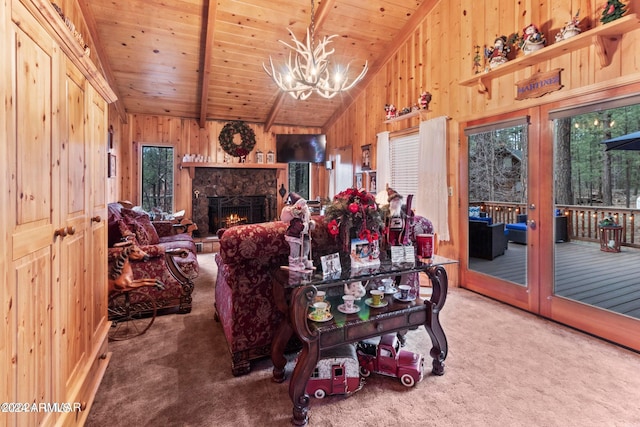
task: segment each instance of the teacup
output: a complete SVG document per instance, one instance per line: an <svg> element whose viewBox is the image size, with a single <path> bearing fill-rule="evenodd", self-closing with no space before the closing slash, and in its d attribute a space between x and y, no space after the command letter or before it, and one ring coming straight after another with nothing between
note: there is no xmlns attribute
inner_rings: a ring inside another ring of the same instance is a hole
<svg viewBox="0 0 640 427"><path fill-rule="evenodd" d="M410 294L411 286L407 285L400 285L398 288L400 292L400 298L403 299L408 299Z"/></svg>
<svg viewBox="0 0 640 427"><path fill-rule="evenodd" d="M315 302L313 305L313 310L311 314L311 318L316 321L320 321L324 320L327 316L327 308L328 306L326 302Z"/></svg>
<svg viewBox="0 0 640 427"><path fill-rule="evenodd" d="M382 290L387 293L394 292L395 290L395 286L394 288L395 283L393 279L389 278L385 279L382 279L383 285Z"/></svg>
<svg viewBox="0 0 640 427"><path fill-rule="evenodd" d="M353 311L354 307L355 296L347 294L342 297L346 311Z"/></svg>
<svg viewBox="0 0 640 427"><path fill-rule="evenodd" d="M325 291L319 290L316 293L315 297L314 302L323 302L325 301L326 293Z"/></svg>
<svg viewBox="0 0 640 427"><path fill-rule="evenodd" d="M374 306L378 306L382 304L382 301L384 297L384 291L380 290L375 290L375 289L370 291L371 297L371 304Z"/></svg>

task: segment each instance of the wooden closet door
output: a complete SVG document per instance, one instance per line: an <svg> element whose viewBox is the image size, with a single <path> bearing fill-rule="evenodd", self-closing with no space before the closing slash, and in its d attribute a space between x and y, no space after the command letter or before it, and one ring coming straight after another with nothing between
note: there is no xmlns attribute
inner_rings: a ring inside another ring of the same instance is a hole
<svg viewBox="0 0 640 427"><path fill-rule="evenodd" d="M90 85L88 91L88 122L87 135L89 154L88 158L89 166L89 218L90 227L89 244L87 254L91 266L90 275L90 293L91 314L89 327L91 338L94 342L99 344L103 342L104 351L106 351L107 333L110 325L107 318L107 186L108 119L108 106L106 102Z"/></svg>
<svg viewBox="0 0 640 427"><path fill-rule="evenodd" d="M66 234L60 241L59 255L60 269L59 284L54 290L55 311L54 320L57 330L55 347L58 351L58 365L53 372L58 400L64 402L77 402L73 385L82 382L86 373L82 368L88 363L90 349L88 317L90 313L90 291L86 249L88 245L88 198L86 181L88 149L85 139L86 107L86 80L71 62L66 61L66 72L60 84L64 89L65 104L60 116L61 125L60 172L60 181L65 184L60 187L60 225Z"/></svg>
<svg viewBox="0 0 640 427"><path fill-rule="evenodd" d="M53 347L53 336L60 332L54 328L52 312L56 309L52 296L58 273L56 268L60 238L54 235L59 219L59 171L57 147L54 137L58 132L55 115L59 109L54 100L59 99L58 90L60 56L52 40L42 31L38 31L38 25L17 1L12 3L12 11L10 71L12 84L11 91L12 103L8 113L8 133L9 205L6 213L7 229L10 240L10 265L6 289L12 301L6 318L13 333L7 350L13 363L9 379L14 388L3 401L37 403L55 401L51 372L57 357ZM55 414L39 412L7 414L7 425L33 425L51 422Z"/></svg>

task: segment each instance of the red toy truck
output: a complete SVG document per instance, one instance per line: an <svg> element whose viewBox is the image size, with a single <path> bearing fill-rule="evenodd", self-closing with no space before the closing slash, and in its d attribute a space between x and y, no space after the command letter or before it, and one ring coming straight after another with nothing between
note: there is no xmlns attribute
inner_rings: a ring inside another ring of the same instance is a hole
<svg viewBox="0 0 640 427"><path fill-rule="evenodd" d="M423 378L424 366L424 357L420 354L400 349L400 342L395 334L388 334L381 337L379 343L377 343L368 340L359 342L357 346L357 351L360 367L360 373L363 377L367 377L373 372L399 378L401 383L408 387L412 387Z"/></svg>
<svg viewBox="0 0 640 427"><path fill-rule="evenodd" d="M364 383L364 379L360 377L358 359L354 346L350 344L323 351L319 360L307 384L306 393L320 399L327 395L340 394L350 394L361 389Z"/></svg>

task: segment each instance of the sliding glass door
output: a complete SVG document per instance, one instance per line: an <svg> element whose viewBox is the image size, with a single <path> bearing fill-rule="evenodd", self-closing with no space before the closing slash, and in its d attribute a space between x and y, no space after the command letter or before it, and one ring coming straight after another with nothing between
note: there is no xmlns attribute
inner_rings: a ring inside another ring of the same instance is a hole
<svg viewBox="0 0 640 427"><path fill-rule="evenodd" d="M640 96L622 96L572 108L548 107L549 139L554 154L553 171L553 207L555 224L553 242L552 285L542 291L546 298L542 306L542 314L627 346L638 348L640 324L640 275L636 272L640 261L640 229L635 217L640 211L640 144L635 146L633 133L640 130ZM603 142L614 138L619 140L608 144Z"/></svg>
<svg viewBox="0 0 640 427"><path fill-rule="evenodd" d="M636 143L618 148L602 141L627 136L632 143L633 132L640 131L640 96L626 96L621 89L602 94L599 103L591 95L462 124L463 139L462 148L467 156L461 169L464 218L460 220L460 234L463 238L465 257L461 257L461 286L636 350L640 350L640 277L636 272L640 261L640 225L636 222L640 209L640 138ZM488 226L497 224L506 241L504 249L500 246L500 232L486 232ZM635 92L640 94L640 83Z"/></svg>

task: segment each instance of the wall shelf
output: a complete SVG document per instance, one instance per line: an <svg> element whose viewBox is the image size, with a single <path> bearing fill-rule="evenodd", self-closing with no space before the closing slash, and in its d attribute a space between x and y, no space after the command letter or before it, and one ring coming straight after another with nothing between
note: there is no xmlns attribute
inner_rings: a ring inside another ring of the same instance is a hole
<svg viewBox="0 0 640 427"><path fill-rule="evenodd" d="M384 121L384 123L392 123L411 118L420 116L422 118L423 113L427 113L431 110L425 109L421 109L419 110L414 110L409 113L398 116Z"/></svg>
<svg viewBox="0 0 640 427"><path fill-rule="evenodd" d="M630 14L615 21L595 27L576 36L555 43L535 52L518 57L487 72L477 74L469 78L460 81L459 85L471 87L477 86L478 92L487 94L490 99L490 87L492 80L520 70L525 67L538 65L542 62L582 48L594 45L602 68L608 66L620 40L623 34L632 30L640 28L640 21L636 14Z"/></svg>
<svg viewBox="0 0 640 427"><path fill-rule="evenodd" d="M255 163L222 163L200 162L184 162L179 165L179 170L188 169L190 178L194 180L195 174L195 168L207 168L230 169L276 169L277 176L279 176L280 171L288 169L288 164L286 163L261 164Z"/></svg>

